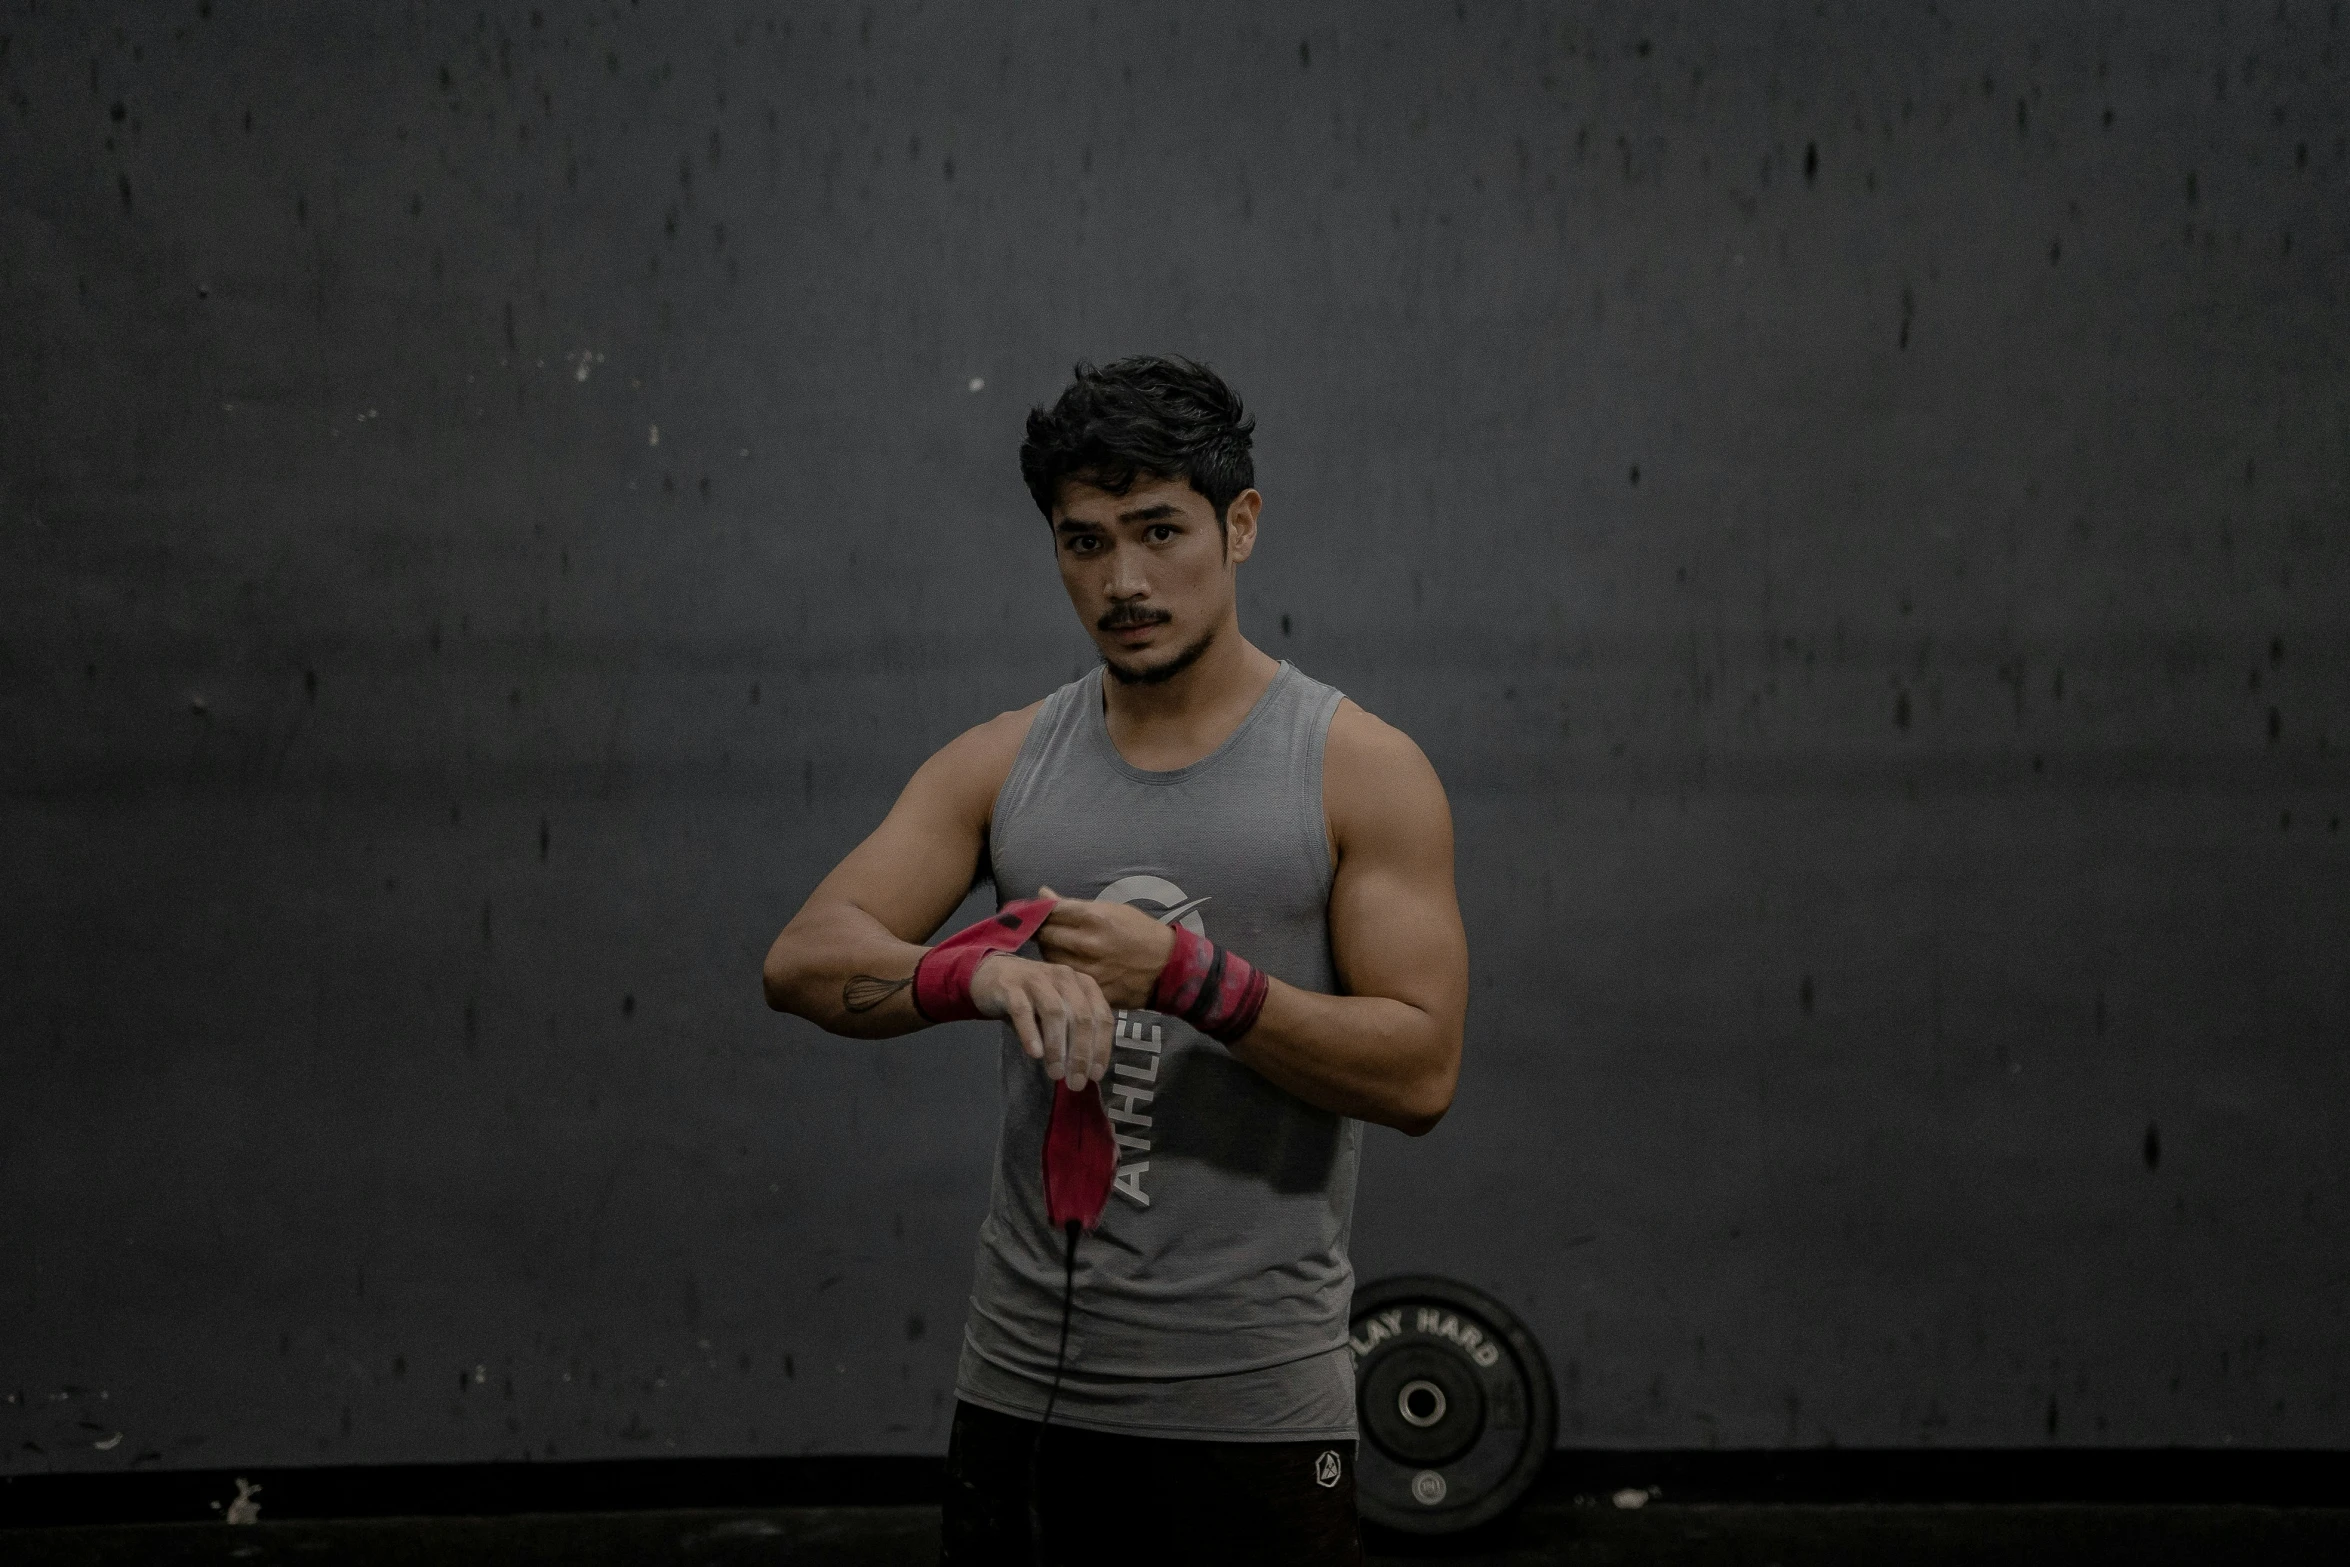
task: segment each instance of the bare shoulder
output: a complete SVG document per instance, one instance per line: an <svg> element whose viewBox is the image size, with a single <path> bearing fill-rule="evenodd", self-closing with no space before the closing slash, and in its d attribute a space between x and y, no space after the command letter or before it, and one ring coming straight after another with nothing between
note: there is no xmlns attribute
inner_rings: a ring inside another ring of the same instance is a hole
<svg viewBox="0 0 2350 1567"><path fill-rule="evenodd" d="M1342 698L1331 720L1325 749L1326 767L1384 775L1404 773L1423 775L1428 782L1435 782L1435 772L1418 746L1407 734L1365 710L1351 698Z"/></svg>
<svg viewBox="0 0 2350 1567"><path fill-rule="evenodd" d="M932 758L956 769L995 773L998 786L1007 775L1044 702L1040 699L1022 708L1005 712L967 730L946 745Z"/></svg>
<svg viewBox="0 0 2350 1567"><path fill-rule="evenodd" d="M1335 849L1379 844L1403 851L1416 846L1449 848L1452 832L1449 805L1437 772L1416 743L1402 731L1371 714L1350 699L1343 699L1331 720L1324 752L1324 806Z"/></svg>
<svg viewBox="0 0 2350 1567"><path fill-rule="evenodd" d="M1003 713L963 732L931 756L919 769L907 790L908 795L924 794L951 805L958 813L984 820L1009 773L1044 701L1040 700L1023 708Z"/></svg>

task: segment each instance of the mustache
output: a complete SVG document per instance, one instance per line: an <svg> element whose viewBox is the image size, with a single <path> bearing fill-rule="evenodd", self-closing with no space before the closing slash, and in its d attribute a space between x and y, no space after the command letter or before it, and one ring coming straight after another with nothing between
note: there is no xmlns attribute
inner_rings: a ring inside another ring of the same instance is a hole
<svg viewBox="0 0 2350 1567"><path fill-rule="evenodd" d="M1097 627L1106 631L1161 624L1171 621L1171 614L1164 610L1148 608L1135 604L1121 604L1114 607L1097 620Z"/></svg>

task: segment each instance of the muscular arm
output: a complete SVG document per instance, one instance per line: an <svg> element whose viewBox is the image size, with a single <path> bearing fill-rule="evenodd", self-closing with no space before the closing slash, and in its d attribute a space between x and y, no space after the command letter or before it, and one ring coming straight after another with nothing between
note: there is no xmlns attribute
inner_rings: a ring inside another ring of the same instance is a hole
<svg viewBox="0 0 2350 1567"><path fill-rule="evenodd" d="M761 972L768 1005L806 1018L831 1033L882 1039L929 1026L912 1002L911 981L926 938L962 903L978 871L992 805L1036 713L1033 706L971 729L930 758L914 775L883 822L822 881L771 946ZM972 982L972 997L984 1015L1007 1018L1051 1077L1098 1078L1107 1069L1111 1015L1093 980L1063 967L1003 954L982 962Z"/></svg>
<svg viewBox="0 0 2350 1567"><path fill-rule="evenodd" d="M1467 953L1453 882L1453 843L1449 806L1433 769L1410 739L1349 702L1334 716L1325 752L1324 805L1337 860L1327 917L1341 995L1322 995L1273 979L1256 1025L1230 1048L1234 1057L1310 1104L1421 1135L1449 1109L1457 1080L1467 993ZM1141 1006L1174 938L1140 911L1086 902L1059 907L1040 938L1047 956L1094 976L1113 1005Z"/></svg>
<svg viewBox="0 0 2350 1567"><path fill-rule="evenodd" d="M1434 770L1411 739L1347 701L1333 720L1325 753L1325 807L1338 860L1329 901L1329 929L1341 995L1320 995L1273 979L1257 1025L1231 1048L1236 1058L1309 1103L1420 1135L1431 1129L1451 1105L1458 1074L1467 992L1467 950L1453 881L1453 835L1448 803Z"/></svg>

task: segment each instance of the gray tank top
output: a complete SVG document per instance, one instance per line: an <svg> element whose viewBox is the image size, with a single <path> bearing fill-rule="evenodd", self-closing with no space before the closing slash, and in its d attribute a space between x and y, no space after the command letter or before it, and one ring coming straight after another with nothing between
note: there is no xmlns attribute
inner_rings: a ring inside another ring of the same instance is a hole
<svg viewBox="0 0 2350 1567"><path fill-rule="evenodd" d="M1117 1180L1099 1229L1079 1242L1067 1363L1053 1418L1079 1427L1237 1441L1353 1437L1349 1241L1362 1123L1309 1105L1263 1078L1178 1019L1140 1010L1118 1014L1113 1073L1102 1088L1121 1154ZM1248 717L1216 752L1180 770L1135 769L1110 741L1098 668L1047 698L994 805L989 850L999 901L1029 896L1047 884L1064 896L1127 902L1198 932L1303 990L1336 992L1326 913L1332 873L1321 802L1324 741L1341 694L1284 663ZM1039 1163L1053 1085L1004 1027L1000 1068L1004 1112L988 1217L981 1228L957 1394L983 1406L1035 1418L1052 1377L1061 1314L1063 1241L1047 1222Z"/></svg>

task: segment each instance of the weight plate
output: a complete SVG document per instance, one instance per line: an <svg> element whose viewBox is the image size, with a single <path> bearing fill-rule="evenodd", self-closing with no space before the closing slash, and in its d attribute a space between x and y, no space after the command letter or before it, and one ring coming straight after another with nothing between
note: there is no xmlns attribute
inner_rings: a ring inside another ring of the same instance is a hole
<svg viewBox="0 0 2350 1567"><path fill-rule="evenodd" d="M1361 1514L1370 1523L1413 1534L1447 1534L1475 1527L1502 1515L1530 1489L1556 1441L1556 1403L1549 1367L1537 1341L1503 1305L1470 1286L1434 1276L1401 1276L1357 1287L1350 1322L1360 1429L1356 1480Z"/></svg>

